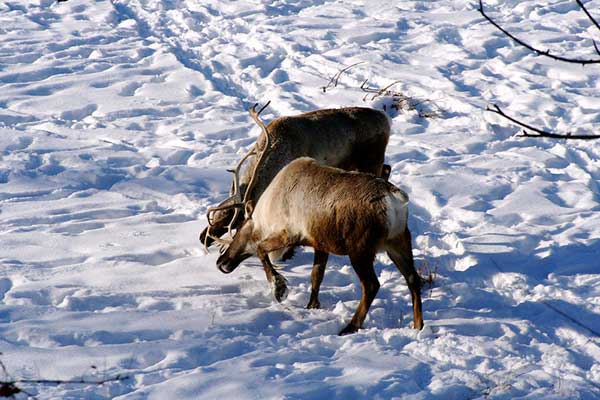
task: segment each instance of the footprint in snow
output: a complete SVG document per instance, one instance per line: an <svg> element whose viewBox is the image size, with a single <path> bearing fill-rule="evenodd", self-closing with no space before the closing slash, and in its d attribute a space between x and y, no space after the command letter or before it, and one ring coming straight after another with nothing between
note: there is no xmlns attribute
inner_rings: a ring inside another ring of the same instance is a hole
<svg viewBox="0 0 600 400"><path fill-rule="evenodd" d="M0 281L0 300L4 300L4 298L7 292L8 292L12 289L13 285L12 280L8 278L1 278Z"/></svg>

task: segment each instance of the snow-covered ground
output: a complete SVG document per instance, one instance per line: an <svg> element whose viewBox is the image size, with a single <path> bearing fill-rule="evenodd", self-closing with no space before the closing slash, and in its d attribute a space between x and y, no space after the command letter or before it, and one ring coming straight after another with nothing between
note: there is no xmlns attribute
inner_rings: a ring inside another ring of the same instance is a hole
<svg viewBox="0 0 600 400"><path fill-rule="evenodd" d="M599 399L600 390L600 141L561 141L514 137L518 129L482 109L495 102L508 112L544 128L577 133L600 133L600 65L578 66L538 57L513 43L481 18L472 0L403 1L359 0L134 0L90 1L15 0L0 2L0 355L12 378L95 379L126 375L132 378L103 384L20 385L39 399L338 399ZM404 280L385 256L378 257L376 268L382 286L361 332L343 338L335 335L353 314L361 289L346 257L331 258L322 289L321 310L307 310L312 252L307 248L285 266L291 294L282 305L274 302L258 261L253 258L229 276L215 268L216 250L206 256L197 241L207 207L225 198L231 178L226 171L260 133L245 110L254 102L272 100L264 119L327 107L368 104L358 88L364 79L379 88L400 79L396 89L416 98L433 101L445 111L440 119L422 119L414 111L394 117L387 160L393 167L391 180L411 195L410 221L417 261L423 275L435 274L433 288L423 288L425 331L413 331L410 298ZM488 1L486 10L508 30L543 48L563 54L593 59L592 37L600 42L600 34L572 0L530 1ZM363 61L341 77L339 86L324 93L321 88L340 67ZM586 6L600 18L600 0L591 0Z"/></svg>

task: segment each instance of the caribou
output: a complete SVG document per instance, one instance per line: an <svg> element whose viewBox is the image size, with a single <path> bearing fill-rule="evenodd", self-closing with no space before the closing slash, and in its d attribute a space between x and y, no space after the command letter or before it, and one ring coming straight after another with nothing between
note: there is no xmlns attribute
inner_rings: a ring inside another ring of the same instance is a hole
<svg viewBox="0 0 600 400"><path fill-rule="evenodd" d="M257 111L257 103L249 111L253 120L262 130L256 142L248 152L243 155L233 170L233 179L229 197L217 206L209 208L207 213L208 225L200 234L200 240L207 248L216 242L223 246L225 242L219 239L228 232L232 236L233 230L238 229L243 221L243 207L250 201L257 202L275 175L294 159L305 156L311 157L323 164L350 170L368 172L387 179L391 170L384 162L384 155L390 133L390 126L388 118L384 112L370 108L352 107L336 109L322 109L293 116L278 117L266 125L260 120L260 114L269 103ZM271 257L287 259L293 252L284 250ZM241 169L246 161L246 168Z"/></svg>
<svg viewBox="0 0 600 400"><path fill-rule="evenodd" d="M268 253L292 246L309 246L314 248L314 266L311 276L311 294L307 308L319 308L318 294L329 254L348 255L361 284L362 294L357 310L348 325L340 331L340 335L353 333L362 327L369 308L380 286L373 264L376 252L385 251L404 277L412 296L414 323L414 329L422 329L423 323L420 289L421 281L414 265L410 232L407 225L408 213L408 197L406 193L385 180L372 174L348 171L320 164L312 158L302 157L291 162L277 174L256 203L248 202L245 208L245 219L217 261L218 268L224 273L232 273L243 260L255 255L260 259L268 279L274 287L274 293L277 300L282 301L287 293L286 280L274 269Z"/></svg>

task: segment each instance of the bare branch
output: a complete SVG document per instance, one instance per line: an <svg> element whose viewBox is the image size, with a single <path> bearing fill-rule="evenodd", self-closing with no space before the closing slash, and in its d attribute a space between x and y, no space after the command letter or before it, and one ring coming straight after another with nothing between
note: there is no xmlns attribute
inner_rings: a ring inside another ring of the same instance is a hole
<svg viewBox="0 0 600 400"><path fill-rule="evenodd" d="M368 79L361 84L360 89L366 93L362 101L372 101L381 96L387 97L391 97L391 108L401 111L406 110L411 111L416 110L420 118L436 118L441 116L443 112L437 104L430 100L417 100L401 93L390 89L393 86L401 82L402 81L395 81L381 89L372 87L368 85ZM433 110L424 110L416 107L424 103L428 103L432 105Z"/></svg>
<svg viewBox="0 0 600 400"><path fill-rule="evenodd" d="M583 1L577 0L576 1L576 2L583 11L588 17L593 24L600 30L600 25L589 12L582 2Z"/></svg>
<svg viewBox="0 0 600 400"><path fill-rule="evenodd" d="M7 369L3 361L1 359L0 362L0 368L1 368L3 372L6 377L10 377L10 374L9 374ZM4 353L0 353L1 356Z"/></svg>
<svg viewBox="0 0 600 400"><path fill-rule="evenodd" d="M332 88L337 87L339 80L343 74L352 68L358 65L366 63L364 61L362 62L358 62L345 67L341 69L334 75L330 78L330 80L326 86L322 86L321 88L324 94L325 93L326 93L328 89Z"/></svg>
<svg viewBox="0 0 600 400"><path fill-rule="evenodd" d="M64 384L84 384L101 385L110 382L129 380L131 376L119 374L113 377L97 380L76 379L74 380L60 380L38 379L18 379L11 383L41 384L57 385Z"/></svg>
<svg viewBox="0 0 600 400"><path fill-rule="evenodd" d="M17 385L21 384L55 385L68 384L81 384L102 385L109 382L122 381L130 379L131 376L119 374L113 377L97 380L76 379L72 380L36 379L13 379L8 372L6 367L2 360L0 360L0 368L8 380L0 380L0 398L12 398L15 394L23 393L30 397L37 398Z"/></svg>
<svg viewBox="0 0 600 400"><path fill-rule="evenodd" d="M596 64L600 63L600 59L596 60L588 59L576 59L564 57L552 54L549 50L543 51L536 48L530 45L518 38L513 35L507 31L499 25L486 14L484 10L482 0L479 0L479 6L478 10L485 19L495 27L507 36L520 45L541 56L548 57L552 59L569 63L575 63L583 65L592 64ZM581 3L580 5L587 13L587 11ZM591 19L591 15L587 14Z"/></svg>
<svg viewBox="0 0 600 400"><path fill-rule="evenodd" d="M495 103L490 107L489 105L486 109L486 111L489 111L499 115L515 124L520 126L526 129L538 133L536 134L531 134L525 131L519 136L524 137L544 137L556 139L570 139L587 140L600 139L600 135L573 135L570 133L563 134L559 134L547 131L533 126L518 120L506 114Z"/></svg>
<svg viewBox="0 0 600 400"><path fill-rule="evenodd" d="M389 90L391 87L401 82L400 80L395 81L383 88L374 88L367 85L369 79L367 79L361 84L360 88L362 91L367 93L363 98L363 102L368 98L369 94L372 94L370 101L372 101L378 97L383 96L393 96L404 99L408 99L408 97L399 92Z"/></svg>
<svg viewBox="0 0 600 400"><path fill-rule="evenodd" d="M32 394L19 387L18 384L27 384L50 385L73 384L81 384L102 385L109 382L122 381L130 379L130 377L125 375L117 375L117 376L100 380L87 380L83 379L75 380L59 380L37 379L20 379L13 381L0 381L0 398L12 398L15 394L23 393L35 399L36 397Z"/></svg>

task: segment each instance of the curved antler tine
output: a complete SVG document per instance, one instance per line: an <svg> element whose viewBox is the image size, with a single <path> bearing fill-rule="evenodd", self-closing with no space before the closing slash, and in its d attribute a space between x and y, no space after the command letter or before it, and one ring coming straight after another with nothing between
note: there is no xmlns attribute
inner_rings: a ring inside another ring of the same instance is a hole
<svg viewBox="0 0 600 400"><path fill-rule="evenodd" d="M236 221L239 215L240 208L236 208L234 212L234 215L231 220L228 226L228 233L230 238L233 238L232 229L233 231L233 225ZM243 203L242 204L243 206Z"/></svg>
<svg viewBox="0 0 600 400"><path fill-rule="evenodd" d="M250 181L247 186L246 191L243 198L243 204L246 204L252 191L253 190L257 180L257 172L264 160L264 158L270 146L270 136L267 127L259 117L260 113L270 104L269 100L258 112L256 111L257 103L252 106L249 111L252 118L261 129L264 134L265 138L265 143L262 149L263 150L259 150L258 143L258 139L256 146L257 155L258 159L255 165Z"/></svg>
<svg viewBox="0 0 600 400"><path fill-rule="evenodd" d="M249 112L252 118L265 134L265 135L269 135L266 127L264 123L260 120L259 116L270 103L270 101L268 101L257 113L256 108L258 105L258 103L255 103L249 110Z"/></svg>
<svg viewBox="0 0 600 400"><path fill-rule="evenodd" d="M234 238L228 239L222 239L218 237L213 235L211 231L210 226L208 226L206 232L204 239L203 237L203 242L204 248L207 254L209 253L208 244L208 242L207 244L209 238L219 245L221 249L221 253L228 247L231 243L233 239Z"/></svg>
<svg viewBox="0 0 600 400"><path fill-rule="evenodd" d="M263 111L265 109L270 105L271 101L269 100L258 112L257 114L260 115Z"/></svg>
<svg viewBox="0 0 600 400"><path fill-rule="evenodd" d="M237 210L244 207L244 204L241 202L234 202L236 203L226 204L219 206L208 208L207 213L207 218L209 226L214 226L214 221L215 223L213 216L215 212L220 211L232 209L236 208L235 209L237 215Z"/></svg>
<svg viewBox="0 0 600 400"><path fill-rule="evenodd" d="M213 237L212 237L215 242L216 243L222 246L228 246L231 244L232 240L233 239L224 239Z"/></svg>
<svg viewBox="0 0 600 400"><path fill-rule="evenodd" d="M228 204L225 204L221 203L221 205L211 207L207 209L207 213L211 214L217 211L228 210L226 209L235 208L239 208L243 206L244 205L240 202L232 202ZM228 199L229 200L233 200L234 198L233 196Z"/></svg>
<svg viewBox="0 0 600 400"><path fill-rule="evenodd" d="M208 240L209 236L212 236L210 232L211 227L210 224L207 228L206 233L202 241L203 246L206 253L207 254L209 254L208 244Z"/></svg>
<svg viewBox="0 0 600 400"><path fill-rule="evenodd" d="M259 104L260 103L255 103L254 105L250 107L249 111L252 113L256 113L258 115L260 115L263 111L265 109L270 105L271 101L270 100L257 112L256 112L256 108Z"/></svg>
<svg viewBox="0 0 600 400"><path fill-rule="evenodd" d="M239 181L239 171L244 162L251 156L256 154L255 145L251 149L244 154L233 170L227 170L234 174L233 181L234 186L232 195L223 201L217 206L208 208L207 211L207 217L209 225L213 227L214 221L213 214L217 211L224 210L233 207L241 206L242 195L239 191L240 186Z"/></svg>

